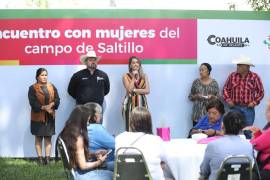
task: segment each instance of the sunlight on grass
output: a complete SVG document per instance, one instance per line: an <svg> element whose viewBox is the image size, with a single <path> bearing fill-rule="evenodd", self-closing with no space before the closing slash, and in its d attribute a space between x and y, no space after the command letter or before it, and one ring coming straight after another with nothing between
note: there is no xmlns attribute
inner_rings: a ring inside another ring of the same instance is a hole
<svg viewBox="0 0 270 180"><path fill-rule="evenodd" d="M0 169L1 167L0 175L0 179L3 180L19 180L17 179L26 180L37 180L35 179L44 180L48 180L53 179L62 180L66 179L66 178L61 160L55 163L55 161L51 161L50 165L44 166L46 165L38 165L36 161L30 160L19 159L5 158L0 158Z"/></svg>

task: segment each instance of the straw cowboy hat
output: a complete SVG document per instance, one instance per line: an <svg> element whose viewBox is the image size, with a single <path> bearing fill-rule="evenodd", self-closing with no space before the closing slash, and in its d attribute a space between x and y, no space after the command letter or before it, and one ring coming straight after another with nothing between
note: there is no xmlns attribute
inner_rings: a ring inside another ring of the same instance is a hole
<svg viewBox="0 0 270 180"><path fill-rule="evenodd" d="M99 61L101 57L96 55L95 51L91 50L93 51L86 52L88 53L84 55L81 55L80 60L81 63L84 64L86 63L84 62L88 59L86 58L92 58L90 57L95 58L96 61Z"/></svg>
<svg viewBox="0 0 270 180"><path fill-rule="evenodd" d="M242 64L251 66L255 67L255 65L251 63L251 61L249 57L244 56L240 56L240 57L233 60L233 63L236 64Z"/></svg>

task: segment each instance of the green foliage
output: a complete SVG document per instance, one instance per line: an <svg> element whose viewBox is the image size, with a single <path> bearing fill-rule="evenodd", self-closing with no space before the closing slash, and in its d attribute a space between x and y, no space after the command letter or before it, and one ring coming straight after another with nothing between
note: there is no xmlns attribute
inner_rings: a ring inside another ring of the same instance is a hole
<svg viewBox="0 0 270 180"><path fill-rule="evenodd" d="M52 160L49 165L38 165L36 161L30 160L19 159L5 158L0 158L0 179L3 180L65 180L66 176L64 170L61 160L56 163Z"/></svg>
<svg viewBox="0 0 270 180"><path fill-rule="evenodd" d="M270 11L270 0L248 0L248 2L252 7L254 10L259 11Z"/></svg>

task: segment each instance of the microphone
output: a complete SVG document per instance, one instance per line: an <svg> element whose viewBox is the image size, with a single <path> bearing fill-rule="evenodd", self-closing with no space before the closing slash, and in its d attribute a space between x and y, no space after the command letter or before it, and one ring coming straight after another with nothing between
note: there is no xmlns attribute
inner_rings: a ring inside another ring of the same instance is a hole
<svg viewBox="0 0 270 180"><path fill-rule="evenodd" d="M135 78L137 81L138 77L138 74L135 74Z"/></svg>
<svg viewBox="0 0 270 180"><path fill-rule="evenodd" d="M136 80L138 80L139 76L138 71L133 71L133 74Z"/></svg>

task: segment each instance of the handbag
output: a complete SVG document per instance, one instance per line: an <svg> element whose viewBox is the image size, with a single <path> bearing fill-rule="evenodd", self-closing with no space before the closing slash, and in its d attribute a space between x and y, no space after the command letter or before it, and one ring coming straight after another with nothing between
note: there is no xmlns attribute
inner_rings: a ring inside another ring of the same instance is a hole
<svg viewBox="0 0 270 180"><path fill-rule="evenodd" d="M170 141L170 127L163 127L161 128L157 128L157 135L161 137L164 141Z"/></svg>

